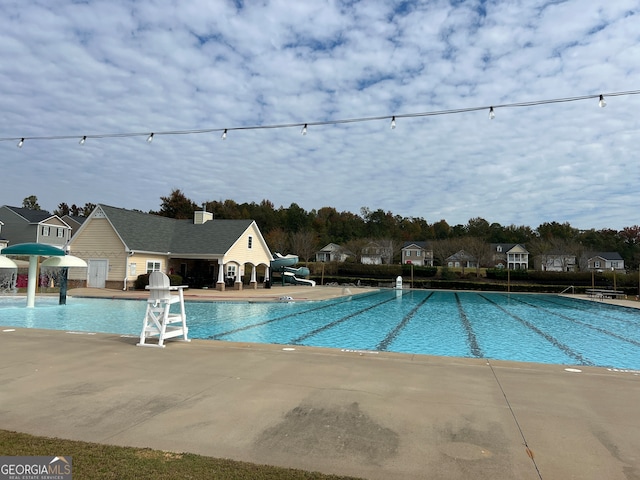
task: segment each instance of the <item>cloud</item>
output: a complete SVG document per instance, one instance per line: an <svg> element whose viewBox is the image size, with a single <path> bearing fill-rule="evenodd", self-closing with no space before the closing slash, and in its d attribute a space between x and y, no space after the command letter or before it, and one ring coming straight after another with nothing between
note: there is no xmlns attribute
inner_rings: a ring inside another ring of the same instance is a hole
<svg viewBox="0 0 640 480"><path fill-rule="evenodd" d="M488 119L488 110L462 114L398 119L396 130L389 129L389 120L309 127L307 136L300 135L300 126L279 129L234 130L241 127L308 123L494 105L637 89L639 42L637 1L552 2L450 1L285 2L126 1L46 2L28 0L6 5L0 23L0 77L6 94L0 97L0 138L70 135L72 140L27 140L21 150L11 141L0 141L2 184L0 204L19 205L24 197L35 193L43 207L53 210L60 203L102 203L143 210L158 209L161 197L178 187L196 202L229 198L239 202L269 199L279 206L294 202L308 210L329 206L358 213L363 206L455 225L476 216L505 225L568 221L577 228L620 228L638 223L633 200L639 188L636 154L639 96L609 97L603 110L593 100L522 108L497 108L495 120ZM156 137L151 145L144 141L149 132L217 128L213 133ZM83 147L77 144L82 135L140 132L140 137L89 139ZM219 139L223 128L230 129L226 140Z"/></svg>

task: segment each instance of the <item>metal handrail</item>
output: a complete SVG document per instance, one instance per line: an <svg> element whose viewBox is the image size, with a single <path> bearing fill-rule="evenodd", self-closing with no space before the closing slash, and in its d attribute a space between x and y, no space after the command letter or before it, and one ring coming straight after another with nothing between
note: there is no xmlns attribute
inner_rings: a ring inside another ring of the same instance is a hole
<svg viewBox="0 0 640 480"><path fill-rule="evenodd" d="M572 290L572 294L575 294L575 288L572 284L572 286L570 286L565 289L561 292L559 293L562 294L566 292L570 289Z"/></svg>

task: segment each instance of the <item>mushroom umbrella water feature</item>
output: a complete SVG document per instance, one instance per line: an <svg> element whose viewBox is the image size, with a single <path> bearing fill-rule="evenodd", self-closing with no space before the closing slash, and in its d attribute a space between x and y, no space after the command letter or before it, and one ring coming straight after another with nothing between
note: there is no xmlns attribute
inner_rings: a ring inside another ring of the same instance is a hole
<svg viewBox="0 0 640 480"><path fill-rule="evenodd" d="M70 255L65 255L63 256L53 256L42 262L41 266L51 268L60 268L61 271L60 280L59 305L66 305L67 284L68 268L73 267L87 267L87 263L81 258Z"/></svg>
<svg viewBox="0 0 640 480"><path fill-rule="evenodd" d="M10 259L4 256L0 255L0 273L2 273L2 270L8 270L13 271L8 276L0 275L0 292L4 292L6 288L6 290L13 290L15 287L15 280L16 274L18 267L16 263Z"/></svg>
<svg viewBox="0 0 640 480"><path fill-rule="evenodd" d="M27 307L32 308L35 304L36 282L38 261L38 257L42 255L47 256L64 256L65 252L60 248L44 244L34 243L24 243L10 246L0 250L0 253L4 255L25 256L29 256L29 265L27 295Z"/></svg>
<svg viewBox="0 0 640 480"><path fill-rule="evenodd" d="M0 268L9 269L16 269L18 268L16 263L10 259L4 256L0 255Z"/></svg>

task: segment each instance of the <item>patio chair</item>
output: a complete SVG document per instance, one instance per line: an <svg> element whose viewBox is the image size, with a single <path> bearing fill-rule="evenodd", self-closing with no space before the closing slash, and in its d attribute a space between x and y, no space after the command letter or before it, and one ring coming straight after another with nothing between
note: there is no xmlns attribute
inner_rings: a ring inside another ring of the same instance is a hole
<svg viewBox="0 0 640 480"><path fill-rule="evenodd" d="M183 289L188 286L171 286L168 276L161 272L152 272L149 277L149 284L147 288L150 292L139 342L137 346L165 347L165 340L182 336L181 341L189 342L184 303ZM179 303L179 313L170 313L171 304ZM154 337L158 338L158 343L146 343L149 339ZM178 291L177 295L172 294L171 291Z"/></svg>

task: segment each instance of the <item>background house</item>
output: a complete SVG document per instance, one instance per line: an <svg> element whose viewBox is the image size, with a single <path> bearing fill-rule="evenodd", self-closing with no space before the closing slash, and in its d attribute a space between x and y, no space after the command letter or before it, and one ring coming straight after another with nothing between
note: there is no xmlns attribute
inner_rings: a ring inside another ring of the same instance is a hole
<svg viewBox="0 0 640 480"><path fill-rule="evenodd" d="M383 245L379 242L375 241L371 241L362 249L361 260L361 264L373 264L371 265L390 264L393 260L393 247L388 245Z"/></svg>
<svg viewBox="0 0 640 480"><path fill-rule="evenodd" d="M401 260L402 264L412 264L422 266L433 266L433 251L427 242L421 241L413 241L411 242L406 242L401 250Z"/></svg>
<svg viewBox="0 0 640 480"><path fill-rule="evenodd" d="M8 240L5 238L4 237L2 233L3 222L0 221L0 250L8 246Z"/></svg>
<svg viewBox="0 0 640 480"><path fill-rule="evenodd" d="M588 270L602 271L613 270L620 271L625 271L624 260L618 252L600 252L588 259L587 266Z"/></svg>
<svg viewBox="0 0 640 480"><path fill-rule="evenodd" d="M223 291L228 278L235 289L241 289L247 266L251 269L251 278L248 283L253 287L257 286L257 268L261 269L261 277L268 277L268 268L272 257L261 233L254 220L213 220L212 213L200 211L195 213L193 220L178 220L99 204L68 243L72 254L88 262L86 278L74 278L86 281L87 286L99 288L131 288L139 275L159 271L169 274L179 274L191 287L214 286Z"/></svg>
<svg viewBox="0 0 640 480"><path fill-rule="evenodd" d="M534 268L541 271L564 272L571 272L576 271L577 266L576 259L576 255L559 253L546 253L535 256L534 261Z"/></svg>
<svg viewBox="0 0 640 480"><path fill-rule="evenodd" d="M448 267L452 268L456 267L467 268L476 268L477 264L475 257L468 253L463 250L459 250L459 251L450 256L446 258L446 263Z"/></svg>
<svg viewBox="0 0 640 480"><path fill-rule="evenodd" d="M329 243L314 255L317 262L343 262L347 259L349 255L341 246L334 243Z"/></svg>
<svg viewBox="0 0 640 480"><path fill-rule="evenodd" d="M70 235L73 236L77 232L86 219L87 217L76 216L68 215L63 215L62 220L70 226L72 230Z"/></svg>
<svg viewBox="0 0 640 480"><path fill-rule="evenodd" d="M522 244L491 244L492 255L493 261L493 265L498 268L507 268L512 270L523 269L528 269L529 261L529 253Z"/></svg>
<svg viewBox="0 0 640 480"><path fill-rule="evenodd" d="M40 243L63 248L67 243L71 237L71 227L59 217L44 210L35 210L4 205L0 209L0 221L3 223L2 228L2 235L9 246L24 243Z"/></svg>

